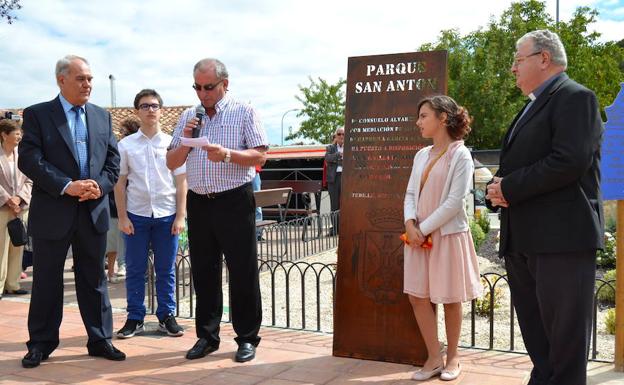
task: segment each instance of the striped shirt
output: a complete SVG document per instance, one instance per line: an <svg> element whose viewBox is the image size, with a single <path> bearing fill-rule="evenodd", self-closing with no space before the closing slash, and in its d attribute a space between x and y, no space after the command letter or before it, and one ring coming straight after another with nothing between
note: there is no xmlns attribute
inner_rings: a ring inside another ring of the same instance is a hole
<svg viewBox="0 0 624 385"><path fill-rule="evenodd" d="M268 140L255 111L250 105L242 103L226 96L215 105L216 113L211 119L206 115L202 120L199 136L206 136L210 143L219 144L224 147L235 150L244 150L259 147L268 147ZM208 159L206 151L200 148L195 148L190 151L186 161L187 178L188 188L198 194L204 194L221 192L233 189L251 181L254 177L256 172L253 166L247 167L233 163L213 162ZM169 149L174 149L181 146L181 138L185 124L196 115L195 106L183 112L175 129Z"/></svg>

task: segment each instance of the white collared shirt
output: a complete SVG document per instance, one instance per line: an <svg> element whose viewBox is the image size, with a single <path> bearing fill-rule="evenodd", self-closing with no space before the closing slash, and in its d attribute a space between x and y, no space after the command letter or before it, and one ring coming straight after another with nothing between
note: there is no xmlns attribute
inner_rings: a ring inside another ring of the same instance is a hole
<svg viewBox="0 0 624 385"><path fill-rule="evenodd" d="M174 177L187 172L185 164L171 172L166 165L166 158L167 148L172 140L171 136L159 131L151 139L139 131L122 139L118 144L118 148L120 155L120 175L127 175L128 183L126 189L127 203L127 211L138 216L160 218L176 214L176 189Z"/></svg>
<svg viewBox="0 0 624 385"><path fill-rule="evenodd" d="M338 153L343 154L344 150L344 145L342 146L337 144L337 149ZM340 174L343 170L342 163L341 164L337 166L336 172L340 172Z"/></svg>
<svg viewBox="0 0 624 385"><path fill-rule="evenodd" d="M217 144L233 150L244 150L259 147L268 147L268 142L266 134L254 109L248 104L240 102L226 95L215 105L216 113L212 118L205 116L200 127L199 137L207 137L210 143ZM243 166L237 163L213 162L208 159L206 151L200 148L194 148L189 152L186 163L188 168L187 178L188 188L198 194L205 194L230 190L250 182L256 175L255 166ZM191 107L182 113L177 126L173 134L173 140L170 147L174 149L181 146L181 138L184 127L188 121L196 116L195 107Z"/></svg>

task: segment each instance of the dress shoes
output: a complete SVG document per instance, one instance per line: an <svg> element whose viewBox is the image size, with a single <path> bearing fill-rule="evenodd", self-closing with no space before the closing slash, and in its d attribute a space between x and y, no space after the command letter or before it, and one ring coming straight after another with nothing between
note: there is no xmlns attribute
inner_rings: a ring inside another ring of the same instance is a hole
<svg viewBox="0 0 624 385"><path fill-rule="evenodd" d="M191 349L187 352L186 357L189 360L202 358L211 353L218 350L218 346L211 345L208 340L204 338L200 338Z"/></svg>
<svg viewBox="0 0 624 385"><path fill-rule="evenodd" d="M252 360L255 358L255 354L256 348L253 344L249 343L242 343L238 348L237 352L235 356L235 361L238 362L247 362Z"/></svg>
<svg viewBox="0 0 624 385"><path fill-rule="evenodd" d="M102 341L92 346L88 346L88 352L89 356L102 357L114 361L122 361L126 359L126 355L122 352L113 346L111 342L107 341Z"/></svg>
<svg viewBox="0 0 624 385"><path fill-rule="evenodd" d="M39 366L42 361L46 360L49 356L48 354L44 354L38 348L34 348L26 354L22 360L22 366L25 368L33 368Z"/></svg>

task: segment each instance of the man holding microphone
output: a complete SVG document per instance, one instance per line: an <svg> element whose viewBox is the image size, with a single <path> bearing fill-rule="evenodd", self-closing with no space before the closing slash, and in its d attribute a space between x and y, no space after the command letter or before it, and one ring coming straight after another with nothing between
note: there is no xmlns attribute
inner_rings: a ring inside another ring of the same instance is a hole
<svg viewBox="0 0 624 385"><path fill-rule="evenodd" d="M201 121L195 116L200 108L190 108L183 113L175 130L167 156L167 165L172 171L186 162L188 187L187 203L189 247L195 291L197 296L196 313L196 330L198 341L187 353L186 358L197 359L217 350L220 342L219 333L223 310L222 287L222 259L224 254L229 272L233 327L237 335L236 340L239 346L235 358L238 363L253 360L260 338L258 334L262 317L257 258L255 223L255 202L251 182L255 175L255 166L264 164L268 141L254 109L226 95L229 82L227 69L223 63L216 59L202 59L193 67L194 88L206 114ZM195 148L183 145L182 138L192 138L194 129L198 136L206 139L209 144Z"/></svg>

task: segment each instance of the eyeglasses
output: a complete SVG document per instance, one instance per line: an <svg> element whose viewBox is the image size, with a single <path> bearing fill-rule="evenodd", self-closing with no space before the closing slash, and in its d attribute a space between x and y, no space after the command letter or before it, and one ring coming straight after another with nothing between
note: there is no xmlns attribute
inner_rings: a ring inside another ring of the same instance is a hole
<svg viewBox="0 0 624 385"><path fill-rule="evenodd" d="M224 79L221 80L214 84L208 84L200 85L196 83L195 83L191 86L198 92L202 90L202 89L206 91L211 91L216 88L219 84L223 82Z"/></svg>
<svg viewBox="0 0 624 385"><path fill-rule="evenodd" d="M145 103L139 105L139 109L143 111L154 110L152 111L157 111L162 107L158 104L149 104Z"/></svg>
<svg viewBox="0 0 624 385"><path fill-rule="evenodd" d="M512 62L512 67L515 67L522 63L522 62L528 58L542 53L542 51L538 51L528 55L515 57L514 58Z"/></svg>
<svg viewBox="0 0 624 385"><path fill-rule="evenodd" d="M344 136L344 133L336 133L337 136Z"/></svg>

